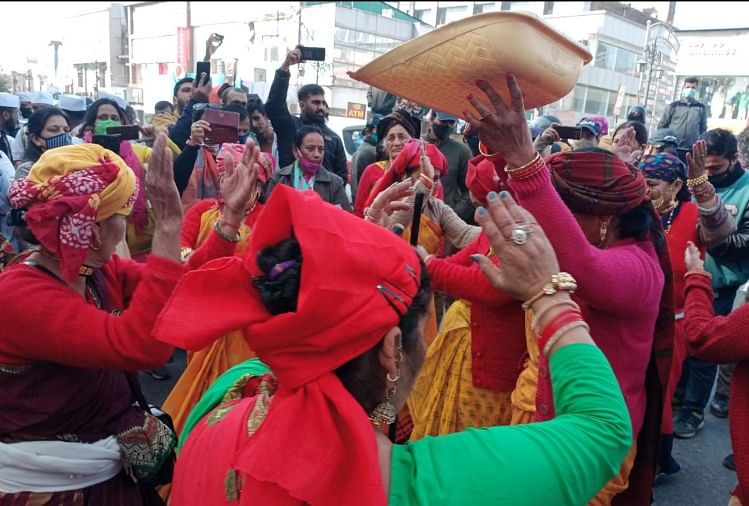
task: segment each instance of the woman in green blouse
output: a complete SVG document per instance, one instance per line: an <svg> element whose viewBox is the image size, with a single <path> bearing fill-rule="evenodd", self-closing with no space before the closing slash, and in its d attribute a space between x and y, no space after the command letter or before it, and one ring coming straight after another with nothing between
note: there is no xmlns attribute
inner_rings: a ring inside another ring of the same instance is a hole
<svg viewBox="0 0 749 506"><path fill-rule="evenodd" d="M244 328L250 346L272 371L255 359L227 372L206 394L189 419L173 482L172 504L295 505L584 505L616 474L631 444L631 425L623 397L608 362L593 342L568 293L576 288L574 280L560 271L555 254L541 227L506 194L490 194L488 208L479 208L476 218L488 236L503 269L499 270L484 257L475 258L495 287L527 303L529 321L539 336L539 347L549 355L557 418L547 422L522 426L473 429L403 445L392 445L385 430L406 401L425 354L422 334L430 293L429 281L412 249L395 235L299 193L278 188L260 219L245 264L235 257L183 281L155 332L159 338L187 347L202 346L211 334L221 335L221 325ZM186 313L210 300L211 283L218 283L229 306L215 307L215 320L181 323ZM405 183L386 190L403 197L411 191ZM231 289L230 279L236 279L237 289Z"/></svg>

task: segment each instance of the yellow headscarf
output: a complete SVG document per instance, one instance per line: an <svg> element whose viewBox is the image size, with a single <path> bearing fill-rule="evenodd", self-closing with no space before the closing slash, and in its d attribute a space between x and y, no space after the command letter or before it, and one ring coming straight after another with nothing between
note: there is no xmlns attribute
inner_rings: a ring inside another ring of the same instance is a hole
<svg viewBox="0 0 749 506"><path fill-rule="evenodd" d="M116 214L129 215L139 191L137 179L134 173L118 155L95 144L83 144L62 147L46 151L30 171L26 179L18 180L11 186L8 195L11 206L18 209L26 209L26 223L42 247L61 258L60 274L70 282L78 275L79 268L86 260L93 236L94 225Z"/></svg>

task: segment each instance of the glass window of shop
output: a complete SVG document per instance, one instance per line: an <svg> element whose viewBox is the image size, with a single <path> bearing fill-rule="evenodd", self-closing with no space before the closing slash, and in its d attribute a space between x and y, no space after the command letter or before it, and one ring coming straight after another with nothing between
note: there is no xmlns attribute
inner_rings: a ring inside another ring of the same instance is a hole
<svg viewBox="0 0 749 506"><path fill-rule="evenodd" d="M623 73L632 73L635 69L638 54L632 51L627 50L602 41L598 41L596 50L596 54L594 62L594 66Z"/></svg>

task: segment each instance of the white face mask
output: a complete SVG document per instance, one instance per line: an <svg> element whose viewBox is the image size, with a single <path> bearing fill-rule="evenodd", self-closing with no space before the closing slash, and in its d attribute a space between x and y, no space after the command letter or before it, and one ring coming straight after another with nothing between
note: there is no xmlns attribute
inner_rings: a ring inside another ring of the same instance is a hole
<svg viewBox="0 0 749 506"><path fill-rule="evenodd" d="M694 88L684 88L681 93L682 97L686 98L687 99L695 99L697 96L697 90Z"/></svg>

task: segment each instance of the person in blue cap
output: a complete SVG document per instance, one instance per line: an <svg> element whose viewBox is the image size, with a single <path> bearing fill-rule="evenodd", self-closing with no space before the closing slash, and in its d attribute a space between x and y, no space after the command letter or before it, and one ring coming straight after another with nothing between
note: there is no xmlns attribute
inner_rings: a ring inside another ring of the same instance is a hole
<svg viewBox="0 0 749 506"><path fill-rule="evenodd" d="M575 150L598 147L599 140L601 135L600 126L597 122L589 118L584 118L577 123L577 126L581 127L581 138L578 140L571 140L572 145Z"/></svg>

